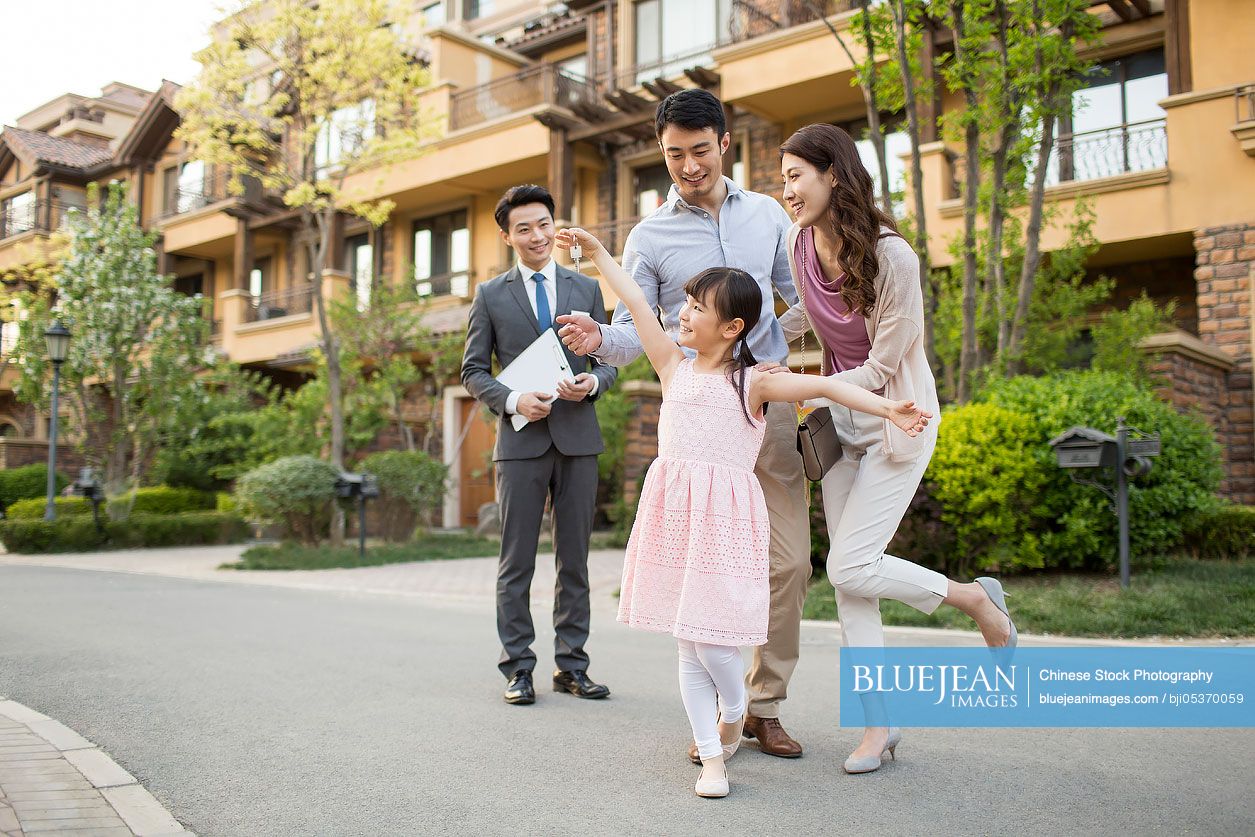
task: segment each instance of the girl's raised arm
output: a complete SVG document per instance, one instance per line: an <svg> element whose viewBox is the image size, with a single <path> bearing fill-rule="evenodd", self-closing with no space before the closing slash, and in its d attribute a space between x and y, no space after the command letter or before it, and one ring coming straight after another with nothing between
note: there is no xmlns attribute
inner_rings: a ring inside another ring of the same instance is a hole
<svg viewBox="0 0 1255 837"><path fill-rule="evenodd" d="M579 228L564 228L557 233L554 244L561 249L568 250L577 242L586 256L590 257L630 313L646 354L664 386L668 384L678 364L684 357L682 350L665 332L659 322L657 311L650 308L639 286L613 258L595 236Z"/></svg>
<svg viewBox="0 0 1255 837"><path fill-rule="evenodd" d="M913 401L892 401L849 383L830 377L782 373L755 375L752 379L750 398L754 412L765 402L799 402L814 398L825 398L854 410L889 419L908 435L914 436L923 431L933 414L917 408Z"/></svg>

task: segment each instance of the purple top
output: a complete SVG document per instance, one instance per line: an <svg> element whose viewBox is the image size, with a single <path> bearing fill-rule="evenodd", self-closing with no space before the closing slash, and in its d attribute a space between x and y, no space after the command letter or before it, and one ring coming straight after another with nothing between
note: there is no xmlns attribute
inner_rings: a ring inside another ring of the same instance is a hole
<svg viewBox="0 0 1255 837"><path fill-rule="evenodd" d="M834 282L828 282L813 243L813 228L807 228L800 231L795 244L795 259L803 274L804 291L803 295L807 316L825 348L825 360L829 374L835 371L843 372L863 365L869 356L871 346L864 317L850 311L839 292L845 278L844 273Z"/></svg>

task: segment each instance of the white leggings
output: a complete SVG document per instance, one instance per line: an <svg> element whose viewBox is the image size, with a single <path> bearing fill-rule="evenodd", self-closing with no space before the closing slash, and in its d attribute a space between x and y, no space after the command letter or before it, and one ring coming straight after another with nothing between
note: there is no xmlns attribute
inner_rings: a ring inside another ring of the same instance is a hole
<svg viewBox="0 0 1255 837"><path fill-rule="evenodd" d="M678 671L681 695L691 726L700 757L705 760L722 755L722 746L717 727L718 719L728 724L738 721L744 712L746 695L744 662L738 647L717 645L678 639L679 661Z"/></svg>

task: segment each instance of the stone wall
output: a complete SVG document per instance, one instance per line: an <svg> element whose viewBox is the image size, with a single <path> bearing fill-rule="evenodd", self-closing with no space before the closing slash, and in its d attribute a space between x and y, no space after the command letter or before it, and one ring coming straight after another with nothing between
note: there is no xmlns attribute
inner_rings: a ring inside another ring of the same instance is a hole
<svg viewBox="0 0 1255 837"><path fill-rule="evenodd" d="M625 435L623 500L626 508L635 509L645 474L650 464L657 456L658 438L658 423L662 397L661 384L651 381L627 381L619 389L632 405Z"/></svg>
<svg viewBox="0 0 1255 837"><path fill-rule="evenodd" d="M1252 386L1252 346L1255 336L1252 326L1252 300L1255 293L1255 222L1197 230L1195 236L1197 296L1199 335L1205 345L1222 353L1233 364L1225 373L1225 387L1216 397L1216 409L1225 416L1216 429L1220 443L1225 450L1226 474L1221 494L1239 502L1255 505L1255 415Z"/></svg>

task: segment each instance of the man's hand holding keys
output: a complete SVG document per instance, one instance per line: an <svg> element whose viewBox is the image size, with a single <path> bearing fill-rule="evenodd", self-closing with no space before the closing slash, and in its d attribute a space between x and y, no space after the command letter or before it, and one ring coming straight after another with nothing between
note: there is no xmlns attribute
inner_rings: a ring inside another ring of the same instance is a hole
<svg viewBox="0 0 1255 837"><path fill-rule="evenodd" d="M573 311L569 314L558 316L555 321L562 326L557 333L568 349L578 356L585 356L594 352L601 346L602 337L599 325L585 312ZM590 246L591 255L595 257L601 245L592 235L578 228L560 229L554 241L558 248L568 250L575 261L577 270L584 246Z"/></svg>

